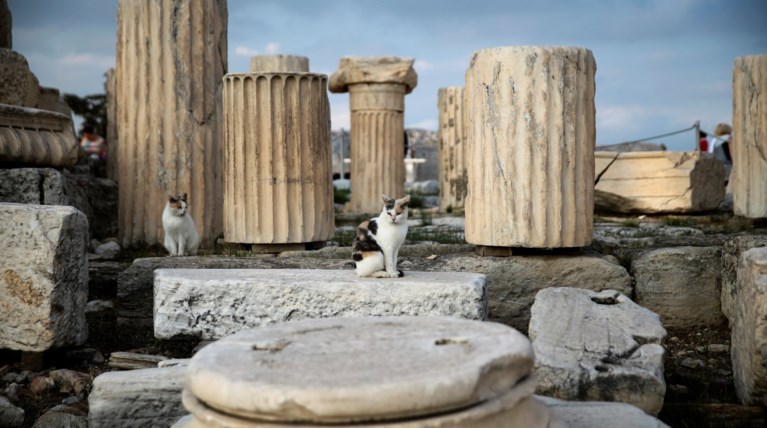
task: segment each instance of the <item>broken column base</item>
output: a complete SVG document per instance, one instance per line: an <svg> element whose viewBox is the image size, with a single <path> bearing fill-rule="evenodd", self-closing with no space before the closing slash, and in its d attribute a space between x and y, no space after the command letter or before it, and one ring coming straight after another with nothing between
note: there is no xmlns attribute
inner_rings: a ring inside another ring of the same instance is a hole
<svg viewBox="0 0 767 428"><path fill-rule="evenodd" d="M403 278L359 278L353 271L298 269L159 269L155 271L154 290L154 333L156 338L167 339L183 336L194 336L208 340L218 339L244 329L264 326L280 322L311 318L366 316L413 315L448 316L479 320L487 320L487 301L485 285L485 275L465 272L406 272Z"/></svg>
<svg viewBox="0 0 767 428"><path fill-rule="evenodd" d="M327 247L327 241L315 241L317 242L299 243L271 244L243 244L247 250L255 254L277 254L289 251L314 251Z"/></svg>

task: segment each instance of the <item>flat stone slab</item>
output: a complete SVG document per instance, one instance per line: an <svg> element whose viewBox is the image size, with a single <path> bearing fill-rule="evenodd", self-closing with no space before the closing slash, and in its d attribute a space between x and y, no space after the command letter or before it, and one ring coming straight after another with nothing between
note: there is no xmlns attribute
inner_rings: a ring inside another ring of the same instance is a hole
<svg viewBox="0 0 767 428"><path fill-rule="evenodd" d="M666 424L656 418L645 413L637 407L625 403L603 402L596 401L590 402L580 402L564 401L548 397L535 396L546 405L550 412L552 417L556 418L570 428L613 428L617 426L636 428L669 428Z"/></svg>
<svg viewBox="0 0 767 428"><path fill-rule="evenodd" d="M487 320L487 301L485 289L485 275L465 272L405 272L405 277L392 279L358 278L353 271L294 269L158 269L155 273L154 298L154 333L157 338L168 339L183 335L215 340L242 330L276 323L310 318L417 315L450 316L476 320Z"/></svg>
<svg viewBox="0 0 767 428"><path fill-rule="evenodd" d="M663 341L667 334L661 323L658 315L636 304L623 294L610 290L599 292L569 288L549 288L539 292L533 305L529 333L536 355L536 373L539 379L537 393L566 400L593 401L616 401L635 405L651 415L657 415L663 404L666 387L663 375Z"/></svg>
<svg viewBox="0 0 767 428"><path fill-rule="evenodd" d="M314 319L274 325L265 328L243 331L218 341L204 348L193 357L188 367L187 392L219 413L254 420L289 422L340 423L401 420L457 411L510 394L516 395L509 409L533 394L534 382L528 376L532 369L534 356L529 340L516 330L500 324L447 317L389 317Z"/></svg>
<svg viewBox="0 0 767 428"><path fill-rule="evenodd" d="M186 366L177 366L166 368L153 368L103 373L94 379L93 389L89 395L89 420L91 428L130 428L142 426L170 426L178 419L187 413L181 402L181 394L185 381Z"/></svg>

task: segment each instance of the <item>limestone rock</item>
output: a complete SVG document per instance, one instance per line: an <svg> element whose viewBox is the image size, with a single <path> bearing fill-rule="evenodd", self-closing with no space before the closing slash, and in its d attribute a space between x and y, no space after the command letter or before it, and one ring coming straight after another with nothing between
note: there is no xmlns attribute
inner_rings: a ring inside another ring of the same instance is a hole
<svg viewBox="0 0 767 428"><path fill-rule="evenodd" d="M341 58L338 69L331 75L329 85L330 92L337 93L348 92L350 86L357 84L378 83L396 83L406 86L405 93L410 93L416 86L418 82L417 74L413 66L415 59L407 58L388 56L370 57L348 56Z"/></svg>
<svg viewBox="0 0 767 428"><path fill-rule="evenodd" d="M533 305L529 331L536 357L536 371L539 381L536 393L566 400L588 401L593 400L622 402L634 405L652 415L657 415L662 406L666 387L663 375L663 341L667 335L657 315L637 305L624 295L614 291L594 292L569 288L550 288L539 292Z"/></svg>
<svg viewBox="0 0 767 428"><path fill-rule="evenodd" d="M564 401L542 396L537 396L547 407L553 416L561 420L568 428L613 428L617 426L636 428L669 428L667 425L654 417L644 413L641 409L629 404L609 402L586 402Z"/></svg>
<svg viewBox="0 0 767 428"><path fill-rule="evenodd" d="M466 125L464 119L464 87L448 87L439 89L438 96L439 121L438 136L440 146L439 165L440 206L441 211L457 209L463 209L468 186Z"/></svg>
<svg viewBox="0 0 767 428"><path fill-rule="evenodd" d="M762 247L767 246L767 236L761 235L748 235L735 237L725 242L722 248L721 269L722 275L721 305L721 309L724 315L729 321L731 326L734 320L735 306L738 289L737 267L742 254L746 251L756 247Z"/></svg>
<svg viewBox="0 0 767 428"><path fill-rule="evenodd" d="M479 50L473 54L466 76L465 97L467 148L468 191L465 204L466 220L466 242L486 246L542 248L582 247L592 243L593 213L595 121L595 82L596 64L591 50L573 47L512 46Z"/></svg>
<svg viewBox="0 0 767 428"><path fill-rule="evenodd" d="M79 146L73 130L71 117L52 111L0 104L0 163L25 164L30 165L60 167L72 167L78 160Z"/></svg>
<svg viewBox="0 0 767 428"><path fill-rule="evenodd" d="M709 153L687 152L648 151L623 153L607 152L595 152L596 169L595 206L597 210L624 213L679 213L708 211L718 208L724 197L725 189L724 166Z"/></svg>
<svg viewBox="0 0 767 428"><path fill-rule="evenodd" d="M75 207L87 217L89 226L90 237L101 239L117 235L117 217L118 193L117 184L113 180L67 174L51 168L14 168L12 169L0 169L0 201L27 204L56 205L66 205Z"/></svg>
<svg viewBox="0 0 767 428"><path fill-rule="evenodd" d="M3 244L0 248L0 340L0 348L39 352L63 346L83 344L87 337L85 312L88 290L88 269L85 255L88 243L88 221L82 213L71 207L0 203L0 240Z"/></svg>
<svg viewBox="0 0 767 428"><path fill-rule="evenodd" d="M631 271L635 281L635 295L636 303L658 314L666 328L689 328L705 326L718 326L725 320L721 310L721 247L675 247L652 250L632 258Z"/></svg>
<svg viewBox="0 0 767 428"><path fill-rule="evenodd" d="M24 410L21 408L16 406L9 402L7 398L0 396L0 426L11 428L19 428L23 426L24 418Z"/></svg>
<svg viewBox="0 0 767 428"><path fill-rule="evenodd" d="M95 254L99 255L104 259L110 260L115 258L119 254L121 249L119 244L115 242L110 242L99 245L101 246L95 249Z"/></svg>
<svg viewBox="0 0 767 428"><path fill-rule="evenodd" d="M733 130L734 142L730 144L733 166L731 181L735 214L751 218L767 218L767 193L764 189L764 185L767 180L767 54L740 57L736 58L733 70Z"/></svg>
<svg viewBox="0 0 767 428"><path fill-rule="evenodd" d="M73 395L78 395L89 390L93 381L91 376L89 374L67 369L58 369L50 372L48 376L54 381L60 392L66 393L70 393Z"/></svg>
<svg viewBox="0 0 767 428"><path fill-rule="evenodd" d="M24 56L8 48L0 47L0 104L6 104L27 107L34 107L37 105L40 92L40 88L38 80L34 74L30 71L28 63Z"/></svg>
<svg viewBox="0 0 767 428"><path fill-rule="evenodd" d="M208 340L215 340L244 329L309 318L376 316L396 315L449 316L480 320L487 319L487 305L484 275L460 272L417 272L407 271L404 277L392 279L360 278L350 271L304 269L300 270L239 270L162 269L155 271L154 290L154 337L168 339L180 336L194 336Z"/></svg>
<svg viewBox="0 0 767 428"><path fill-rule="evenodd" d="M87 416L79 415L53 409L48 411L39 418L31 428L89 428Z"/></svg>
<svg viewBox="0 0 767 428"><path fill-rule="evenodd" d="M94 379L93 389L89 397L89 420L91 428L131 428L139 426L169 426L182 416L188 414L181 402L181 392L185 383L186 367L171 367L169 368L156 368L104 373Z"/></svg>
<svg viewBox="0 0 767 428"><path fill-rule="evenodd" d="M532 347L526 337L507 326L445 317L397 317L316 319L277 324L266 328L243 331L206 347L193 357L188 369L188 390L198 399L218 410L267 420L324 423L348 423L353 421L388 420L429 415L462 408L495 398L517 387L530 372L533 365Z"/></svg>
<svg viewBox="0 0 767 428"><path fill-rule="evenodd" d="M738 264L737 275L737 291L731 341L731 354L736 392L743 405L767 405L767 356L764 351L767 346L767 247L751 248L743 253Z"/></svg>
<svg viewBox="0 0 767 428"><path fill-rule="evenodd" d="M256 55L251 58L250 69L251 73L286 73L309 72L309 58L304 56L277 54L273 55Z"/></svg>

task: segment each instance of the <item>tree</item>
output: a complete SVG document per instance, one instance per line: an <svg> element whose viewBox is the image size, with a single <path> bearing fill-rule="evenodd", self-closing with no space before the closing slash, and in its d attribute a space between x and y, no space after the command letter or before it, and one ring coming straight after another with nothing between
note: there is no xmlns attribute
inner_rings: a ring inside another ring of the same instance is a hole
<svg viewBox="0 0 767 428"><path fill-rule="evenodd" d="M98 134L102 136L106 135L107 126L106 103L106 98L105 94L94 94L83 97L73 94L69 94L65 93L63 97L65 101L74 113L82 117L85 123L92 125Z"/></svg>

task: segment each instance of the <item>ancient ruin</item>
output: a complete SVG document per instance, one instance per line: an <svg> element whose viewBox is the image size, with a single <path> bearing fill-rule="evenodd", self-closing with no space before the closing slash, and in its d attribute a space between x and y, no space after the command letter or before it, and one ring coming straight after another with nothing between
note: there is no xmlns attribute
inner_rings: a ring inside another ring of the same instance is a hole
<svg viewBox="0 0 767 428"><path fill-rule="evenodd" d="M308 73L279 73L251 74L228 74L224 80L224 237L227 242L254 244L264 251L278 252L287 250L322 247L334 234L334 209L332 203L332 169L330 149L330 113L327 96L327 76Z"/></svg>
<svg viewBox="0 0 767 428"><path fill-rule="evenodd" d="M381 211L380 194L396 197L404 196L405 171L404 164L404 98L417 86L417 75L413 67L414 59L394 57L344 57L330 79L329 90L334 93L350 92L351 124L351 180L353 188L350 204L350 211L358 213L376 213Z"/></svg>
<svg viewBox="0 0 767 428"><path fill-rule="evenodd" d="M591 51L581 48L559 47L507 47L480 50L474 53L466 75L465 106L467 111L468 165L468 192L466 202L466 241L481 246L547 248L578 247L587 245L592 241L595 126L594 83L596 65Z"/></svg>
<svg viewBox="0 0 767 428"><path fill-rule="evenodd" d="M467 149L464 103L464 87L449 87L440 89L438 95L439 122L438 129L438 135L440 147L439 165L440 191L440 210L444 211L461 210L464 206L468 186L467 157Z"/></svg>
<svg viewBox="0 0 767 428"><path fill-rule="evenodd" d="M767 92L767 55L751 55L737 58L733 68L733 141L731 145L733 164L732 185L734 201L734 214L751 218L767 218L767 193L764 186L767 181Z"/></svg>
<svg viewBox="0 0 767 428"><path fill-rule="evenodd" d="M116 68L115 73L118 110L117 129L119 134L120 240L124 247L140 243L152 244L162 242L163 235L161 217L168 195L188 193L192 215L204 245L212 243L223 231L223 222L222 79L227 70L227 4L225 0L146 3L142 0L120 0L118 7ZM135 37L139 32L147 37ZM175 34L172 38L162 34Z"/></svg>
<svg viewBox="0 0 767 428"><path fill-rule="evenodd" d="M250 69L251 73L309 73L309 58L304 56L277 54L272 55L256 55L251 58Z"/></svg>

